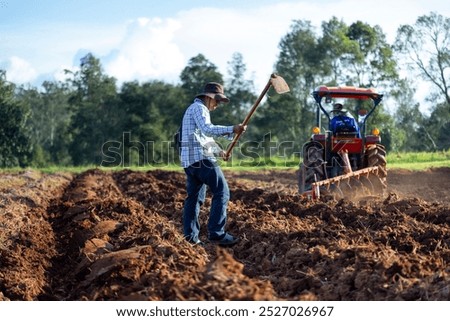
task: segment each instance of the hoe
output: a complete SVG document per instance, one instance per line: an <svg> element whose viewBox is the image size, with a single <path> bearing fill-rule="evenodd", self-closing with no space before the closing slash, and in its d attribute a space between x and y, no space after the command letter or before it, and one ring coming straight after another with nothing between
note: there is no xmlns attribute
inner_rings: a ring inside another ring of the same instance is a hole
<svg viewBox="0 0 450 321"><path fill-rule="evenodd" d="M285 80L280 76L274 73L272 73L270 78L265 87L254 104L251 109L242 123L243 126L247 125L251 117L254 113L256 109L259 105L261 101L272 86L276 93L281 94L286 93L290 91L289 87ZM239 134L234 137L233 141L229 145L225 154L225 158L228 158L231 154L231 152L241 135Z"/></svg>

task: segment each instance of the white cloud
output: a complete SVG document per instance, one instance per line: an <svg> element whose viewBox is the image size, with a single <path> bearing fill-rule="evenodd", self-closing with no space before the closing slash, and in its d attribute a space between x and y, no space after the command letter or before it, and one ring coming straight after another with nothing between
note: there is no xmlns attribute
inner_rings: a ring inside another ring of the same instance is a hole
<svg viewBox="0 0 450 321"><path fill-rule="evenodd" d="M5 64L5 68L7 71L6 76L8 80L14 83L23 83L30 82L36 79L38 74L36 70L32 66L29 62L23 59L16 56L11 56Z"/></svg>
<svg viewBox="0 0 450 321"><path fill-rule="evenodd" d="M158 79L175 82L179 81L179 76L189 59L201 53L219 68L220 72L226 76L228 63L235 52L242 53L247 66L248 76L254 78L256 89L262 88L273 70L278 52L278 45L281 39L288 31L293 19L302 19L295 12L314 12L318 8L314 5L304 3L294 4L278 4L246 10L209 8L199 8L181 11L171 18L139 18L130 21L122 40L105 56L101 60L107 74L115 77L120 81Z"/></svg>
<svg viewBox="0 0 450 321"><path fill-rule="evenodd" d="M190 58L200 53L204 54L211 62L218 66L222 74L227 75L227 64L231 59L233 53L238 52L242 54L249 76L254 75L256 89L262 88L273 70L278 52L278 45L281 39L288 31L295 13L284 6L279 4L247 10L204 8L180 12L177 17L182 25L176 35L176 41L184 53Z"/></svg>
<svg viewBox="0 0 450 321"><path fill-rule="evenodd" d="M181 69L184 67L185 59L177 45L173 40L175 31L180 28L180 24L174 19L146 18L140 18L131 21L128 25L125 35L118 47L111 51L102 61L107 74L115 77L120 81L158 79L177 78Z"/></svg>

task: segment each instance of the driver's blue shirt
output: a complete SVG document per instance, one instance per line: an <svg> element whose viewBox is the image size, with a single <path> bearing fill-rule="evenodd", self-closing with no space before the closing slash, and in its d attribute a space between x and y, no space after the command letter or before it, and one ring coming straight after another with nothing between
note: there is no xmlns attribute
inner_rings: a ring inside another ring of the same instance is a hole
<svg viewBox="0 0 450 321"><path fill-rule="evenodd" d="M360 137L359 128L359 127L355 119L351 116L343 114L339 114L335 116L334 116L331 121L331 131L335 134L338 132L355 132L357 133L357 137Z"/></svg>

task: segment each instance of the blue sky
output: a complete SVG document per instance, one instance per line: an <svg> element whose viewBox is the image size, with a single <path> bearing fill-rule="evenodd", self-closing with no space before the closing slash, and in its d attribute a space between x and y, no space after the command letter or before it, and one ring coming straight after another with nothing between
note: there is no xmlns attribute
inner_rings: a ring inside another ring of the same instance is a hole
<svg viewBox="0 0 450 321"><path fill-rule="evenodd" d="M247 66L248 77L255 81L256 90L262 87L272 71L278 52L278 43L288 31L294 18L310 20L319 30L321 22L336 16L349 24L358 20L374 25L379 25L388 36L388 41L394 41L396 29L402 24L413 24L419 16L435 11L445 16L450 16L450 7L445 0L378 0L374 1L356 0L224 0L220 1L176 0L53 0L0 0L0 69L6 70L8 80L19 83L41 84L43 80L63 79L63 69L76 70L82 56L90 52L100 59L107 74L116 77L119 82L134 80L144 81L156 79L174 83L178 82L180 73L190 58L202 52L225 75L233 53L240 52Z"/></svg>

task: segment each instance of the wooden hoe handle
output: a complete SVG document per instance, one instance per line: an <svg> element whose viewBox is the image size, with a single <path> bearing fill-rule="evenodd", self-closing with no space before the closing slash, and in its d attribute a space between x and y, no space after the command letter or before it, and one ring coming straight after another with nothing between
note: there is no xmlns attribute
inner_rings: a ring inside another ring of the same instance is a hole
<svg viewBox="0 0 450 321"><path fill-rule="evenodd" d="M251 117L260 103L263 98L269 89L272 83L271 84L271 79L270 79L263 90L251 109L242 123L243 126L247 125ZM228 147L224 158L228 159L230 155L232 150L240 137L242 133L243 132L236 134L233 139L233 140Z"/></svg>

